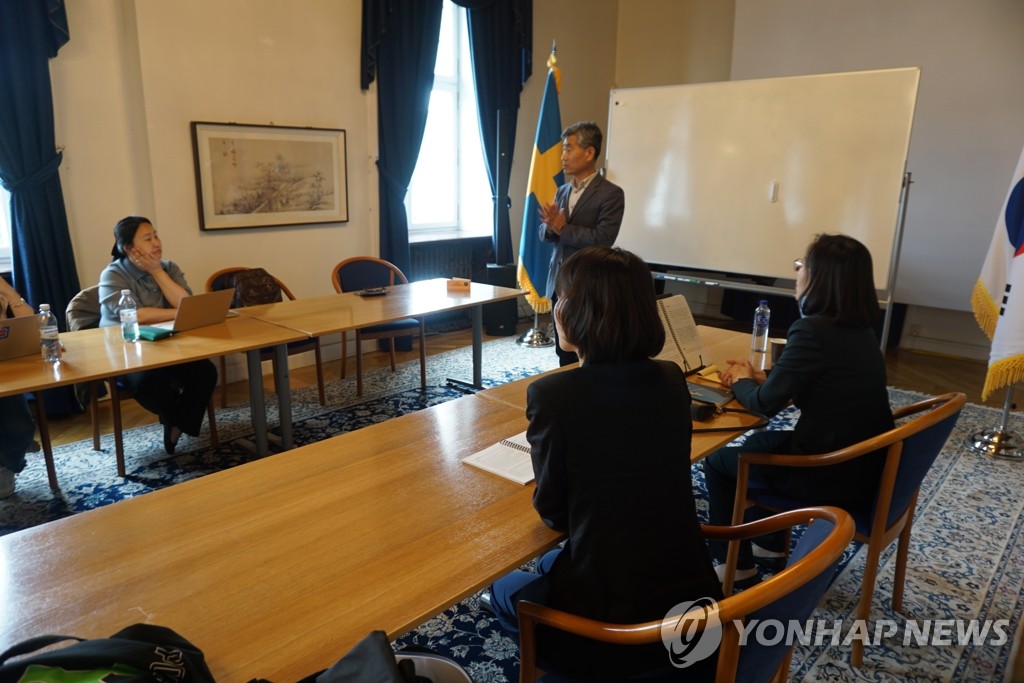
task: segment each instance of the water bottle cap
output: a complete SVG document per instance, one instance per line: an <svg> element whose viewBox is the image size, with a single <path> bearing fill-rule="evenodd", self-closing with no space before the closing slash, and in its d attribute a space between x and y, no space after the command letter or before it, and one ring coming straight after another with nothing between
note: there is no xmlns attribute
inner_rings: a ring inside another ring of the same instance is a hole
<svg viewBox="0 0 1024 683"><path fill-rule="evenodd" d="M764 299L760 300L759 305L767 305L767 300L762 300Z"/></svg>
<svg viewBox="0 0 1024 683"><path fill-rule="evenodd" d="M130 289L122 289L121 292L122 295L130 295L131 291Z"/></svg>
<svg viewBox="0 0 1024 683"><path fill-rule="evenodd" d="M49 311L50 309L50 305L46 303L42 303L44 304L40 304L40 310L43 311Z"/></svg>

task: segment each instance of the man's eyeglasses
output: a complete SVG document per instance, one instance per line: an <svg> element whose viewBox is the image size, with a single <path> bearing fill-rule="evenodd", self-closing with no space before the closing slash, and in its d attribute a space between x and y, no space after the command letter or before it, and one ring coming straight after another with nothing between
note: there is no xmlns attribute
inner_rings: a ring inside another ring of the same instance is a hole
<svg viewBox="0 0 1024 683"><path fill-rule="evenodd" d="M802 270L804 266L804 261L801 259L794 259L793 264L794 270L798 272Z"/></svg>

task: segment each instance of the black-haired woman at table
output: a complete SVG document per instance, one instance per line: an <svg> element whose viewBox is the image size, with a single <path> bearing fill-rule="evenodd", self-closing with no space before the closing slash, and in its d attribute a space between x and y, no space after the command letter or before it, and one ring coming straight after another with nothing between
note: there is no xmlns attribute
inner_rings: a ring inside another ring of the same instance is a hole
<svg viewBox="0 0 1024 683"><path fill-rule="evenodd" d="M802 317L791 325L783 352L768 374L755 368L746 360L733 361L721 378L744 407L772 416L792 402L802 412L793 430L762 431L749 436L741 447L729 446L714 452L703 463L709 498L710 523L730 525L733 512L739 452L818 454L843 448L891 429L894 425L888 397L885 363L874 328L880 313L874 283L870 251L856 239L840 234L820 234L809 246L805 255L796 261L796 294ZM870 504L882 467L881 457L867 456L829 467L805 468L753 466L750 473L750 480L768 485L787 495L845 508ZM735 579L740 586L757 580L754 555L782 557L781 537L767 537L754 544L742 543ZM721 562L726 558L727 543L710 543L714 557Z"/></svg>
<svg viewBox="0 0 1024 683"><path fill-rule="evenodd" d="M192 293L181 270L174 262L162 259L162 242L151 221L143 216L128 216L117 222L114 228L113 260L100 275L101 326L119 325L118 303L123 289L129 289L137 306L139 324L151 324L174 319L179 300ZM217 383L217 369L212 362L206 359L122 375L118 381L133 393L136 400L146 409L158 415L164 428L164 446L168 454L174 453L181 433L198 436L208 403Z"/></svg>
<svg viewBox="0 0 1024 683"><path fill-rule="evenodd" d="M565 545L545 555L538 561L538 573L516 571L492 585L491 606L506 630L517 629L516 602L525 599L586 617L616 623L632 623L663 618L677 603L702 597L721 598L720 588L698 523L692 491L690 456L690 398L685 376L676 364L652 359L662 348L665 337L647 264L628 251L589 246L563 261L556 277L557 302L553 314L563 349L579 354L581 367L539 378L528 387L528 435L536 480L534 506L545 524L568 535ZM538 640L539 652L554 655L586 680L619 679L639 672L671 668L664 648L608 646L548 631ZM687 680L697 680L715 668L711 658L704 673L687 669Z"/></svg>
<svg viewBox="0 0 1024 683"><path fill-rule="evenodd" d="M35 429L35 425L24 394L0 397L0 499L10 497L15 492L15 476L25 468L25 455L32 445ZM0 320L9 318L33 315L33 308L0 276Z"/></svg>

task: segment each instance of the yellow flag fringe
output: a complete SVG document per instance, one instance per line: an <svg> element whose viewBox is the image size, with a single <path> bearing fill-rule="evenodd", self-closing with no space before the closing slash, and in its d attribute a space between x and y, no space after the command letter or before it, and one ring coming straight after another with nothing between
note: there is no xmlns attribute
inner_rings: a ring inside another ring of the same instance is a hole
<svg viewBox="0 0 1024 683"><path fill-rule="evenodd" d="M980 279L979 279L973 288L971 302L972 309L977 322L990 341L993 339L999 315L999 311L998 307Z"/></svg>
<svg viewBox="0 0 1024 683"><path fill-rule="evenodd" d="M551 302L549 298L540 296L532 282L522 261L520 260L517 270L517 280L520 288L524 290L527 301L532 308L539 314L545 314L550 312L551 308Z"/></svg>
<svg viewBox="0 0 1024 683"><path fill-rule="evenodd" d="M1002 387L1024 381L1024 356L1019 355L1014 357L999 361L989 366L984 386L982 390L982 400L987 400L990 394Z"/></svg>

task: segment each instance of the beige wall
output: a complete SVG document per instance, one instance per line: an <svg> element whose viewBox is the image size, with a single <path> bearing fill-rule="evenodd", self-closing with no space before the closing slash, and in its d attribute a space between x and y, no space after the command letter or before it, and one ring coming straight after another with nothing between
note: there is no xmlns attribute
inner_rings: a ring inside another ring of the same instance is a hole
<svg viewBox="0 0 1024 683"><path fill-rule="evenodd" d="M634 0L619 3L618 36L616 47L616 87L634 87L729 80L732 46L734 3L720 0Z"/></svg>
<svg viewBox="0 0 1024 683"><path fill-rule="evenodd" d="M225 265L264 264L301 295L330 291L329 268L345 256L376 251L375 206L369 187L370 155L376 144L368 129L367 96L358 89L359 0L310 0L302 4L305 12L294 12L294 4L277 0L207 2L184 0L172 3L106 1L68 4L72 38L53 63L58 140L66 147L62 175L81 282L94 282L109 259L112 224L124 214L141 213L152 217L165 242L165 255L181 264L194 290L201 290L208 274ZM349 223L323 226L208 232L199 231L189 122L193 120L339 128L347 129Z"/></svg>
<svg viewBox="0 0 1024 683"><path fill-rule="evenodd" d="M112 225L125 214L140 213L153 219L165 242L165 256L181 264L194 290L201 290L209 274L228 265L262 265L281 277L299 297L330 292L329 271L336 262L353 254L378 254L375 90L359 90L361 0L217 0L177 0L173 3L126 0L95 0L68 4L71 39L52 63L57 142L65 148L61 173L79 276L83 285L94 283L109 260ZM560 101L563 123L592 118L604 127L608 118L608 92L615 86L719 79L728 76L732 3L715 0L538 0L534 5L534 73L522 93L510 190L514 249L517 253L532 145L552 40L557 40L562 86ZM189 122L194 120L346 129L350 221L340 224L206 232L199 231ZM657 41L644 38L654 24ZM664 12L672 21L655 21Z"/></svg>

